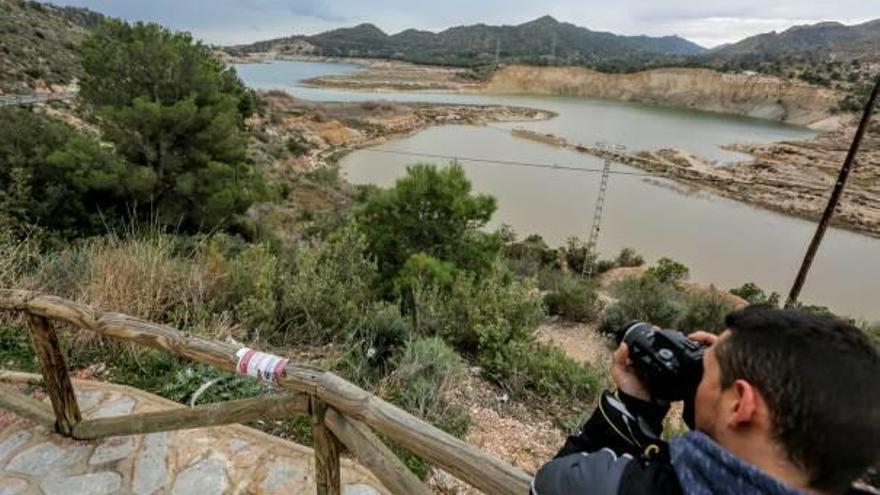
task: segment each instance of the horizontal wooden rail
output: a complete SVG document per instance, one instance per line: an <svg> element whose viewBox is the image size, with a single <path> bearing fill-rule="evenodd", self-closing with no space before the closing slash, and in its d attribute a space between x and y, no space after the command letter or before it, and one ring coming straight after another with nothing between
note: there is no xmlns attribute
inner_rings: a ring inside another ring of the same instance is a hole
<svg viewBox="0 0 880 495"><path fill-rule="evenodd" d="M92 439L115 436L142 434L247 422L259 419L278 419L288 417L294 414L310 414L309 395L300 393L230 401L193 407L88 420L77 423L73 429L73 437L79 439Z"/></svg>
<svg viewBox="0 0 880 495"><path fill-rule="evenodd" d="M341 413L364 423L373 429L466 482L487 493L505 495L521 495L528 492L531 478L528 474L411 415L330 372L318 368L289 363L279 383L284 388L304 392L317 397ZM107 336L170 352L230 372L235 372L238 346L186 335L174 328L115 313L104 313L85 305L57 297L30 291L2 289L0 293L0 310L20 311L60 321Z"/></svg>
<svg viewBox="0 0 880 495"><path fill-rule="evenodd" d="M56 417L51 407L47 404L27 396L8 386L0 386L0 407L8 410L20 416L33 421L50 429L54 429L56 424Z"/></svg>

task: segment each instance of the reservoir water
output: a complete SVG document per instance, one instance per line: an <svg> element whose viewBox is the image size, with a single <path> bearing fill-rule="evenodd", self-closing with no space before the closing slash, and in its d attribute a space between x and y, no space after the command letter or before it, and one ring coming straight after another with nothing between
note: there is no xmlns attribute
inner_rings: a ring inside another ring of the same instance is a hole
<svg viewBox="0 0 880 495"><path fill-rule="evenodd" d="M429 159L381 152L388 151L457 156L478 191L495 195L499 206L493 225L508 224L521 236L538 232L552 245L561 244L568 236L586 237L596 200L599 174L574 171L539 169L466 160L470 158L552 164L591 169L602 168L600 159L511 136L509 129L515 127L556 134L585 145L600 141L620 143L635 151L671 147L681 148L723 165L742 156L719 148L722 144L810 138L814 131L761 120L636 104L581 98L411 92L363 92L303 87L298 81L319 75L340 74L357 69L355 65L302 62L277 62L236 66L243 80L252 87L285 89L297 97L320 101L352 101L379 100L518 105L555 111L560 116L547 122L437 127L369 149L356 151L343 158L342 167L350 182L389 185L413 162L447 163L446 159ZM767 289L787 293L816 224L701 192L693 192L670 180L613 174L610 179L598 250L609 257L623 247L632 247L652 261L666 255L689 265L694 281L711 281L725 290L752 281ZM880 321L880 240L838 229L829 229L802 295L803 301L826 305L839 313ZM614 163L613 170L639 172L632 168Z"/></svg>

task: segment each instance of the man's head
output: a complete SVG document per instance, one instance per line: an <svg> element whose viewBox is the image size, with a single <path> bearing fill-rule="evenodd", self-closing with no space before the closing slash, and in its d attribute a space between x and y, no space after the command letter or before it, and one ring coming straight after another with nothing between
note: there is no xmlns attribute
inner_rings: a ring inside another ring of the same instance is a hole
<svg viewBox="0 0 880 495"><path fill-rule="evenodd" d="M880 452L880 356L863 333L852 325L831 317L758 306L754 306L729 314L726 320L727 329L704 356L705 373L696 396L696 427L739 456L755 462L776 457L796 468L803 476L804 484L817 491L839 493L877 459Z"/></svg>

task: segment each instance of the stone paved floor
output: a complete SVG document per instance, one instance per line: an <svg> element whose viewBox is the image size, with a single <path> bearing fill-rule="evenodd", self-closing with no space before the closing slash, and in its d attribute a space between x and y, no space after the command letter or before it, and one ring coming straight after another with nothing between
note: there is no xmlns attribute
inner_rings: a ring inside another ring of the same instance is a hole
<svg viewBox="0 0 880 495"><path fill-rule="evenodd" d="M185 495L246 494L315 494L313 453L311 449L267 435L254 429L236 425L114 438L88 442L66 439L28 421L0 409L0 495L98 495L121 494L152 495L164 494ZM75 380L74 385L83 417L94 418L160 410L179 405L136 389L98 382ZM343 494L348 495L379 495L388 493L364 467L343 460Z"/></svg>

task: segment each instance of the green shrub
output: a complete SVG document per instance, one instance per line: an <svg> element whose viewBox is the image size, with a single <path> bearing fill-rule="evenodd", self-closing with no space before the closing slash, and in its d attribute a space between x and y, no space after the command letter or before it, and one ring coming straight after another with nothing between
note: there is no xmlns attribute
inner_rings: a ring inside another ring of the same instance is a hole
<svg viewBox="0 0 880 495"><path fill-rule="evenodd" d="M357 331L352 341L346 344L347 350L337 365L341 374L350 380L368 389L373 388L377 382L393 370L397 356L412 336L409 324L401 315L397 306L382 302L374 305L369 312L364 323Z"/></svg>
<svg viewBox="0 0 880 495"><path fill-rule="evenodd" d="M295 156L300 156L308 152L312 148L311 144L306 141L301 134L292 134L286 141L286 147L289 152Z"/></svg>
<svg viewBox="0 0 880 495"><path fill-rule="evenodd" d="M675 324L676 328L686 333L701 330L717 334L725 329L724 318L736 308L733 303L713 290L690 293L685 298L685 308L680 320Z"/></svg>
<svg viewBox="0 0 880 495"><path fill-rule="evenodd" d="M15 328L0 322L0 368L18 371L34 372L37 371L37 362L27 332L24 328Z"/></svg>
<svg viewBox="0 0 880 495"><path fill-rule="evenodd" d="M536 342L512 342L494 353L488 353L480 357L480 362L491 376L513 395L523 399L533 394L546 399L564 402L578 400L591 400L600 387L601 381L601 374L588 365L573 360L560 349Z"/></svg>
<svg viewBox="0 0 880 495"><path fill-rule="evenodd" d="M277 302L276 287L280 263L267 244L255 244L249 246L230 262L228 284L226 291L226 297L237 320L247 328L249 336L257 339L262 335L273 335L278 328L277 315Z"/></svg>
<svg viewBox="0 0 880 495"><path fill-rule="evenodd" d="M554 291L563 285L570 276L570 275L556 268L550 267L543 267L537 272L536 277L537 285L540 290L549 291Z"/></svg>
<svg viewBox="0 0 880 495"><path fill-rule="evenodd" d="M408 168L406 176L398 180L392 189L373 191L357 214L357 226L365 235L370 252L377 260L379 271L389 283L413 254L421 253L446 262L450 262L462 269L481 273L490 270L501 249L501 238L495 234L488 234L481 230L490 219L496 208L495 199L489 196L471 194L471 185L460 166L454 165L441 169L431 165L416 165ZM385 290L390 291L391 287L386 285Z"/></svg>
<svg viewBox="0 0 880 495"><path fill-rule="evenodd" d="M202 404L256 397L269 392L269 386L252 378L221 372L210 366L190 363L186 365L177 367L170 375L159 393L163 397L182 403L189 403L193 398L195 393L204 385L214 382L197 397L197 404Z"/></svg>
<svg viewBox="0 0 880 495"><path fill-rule="evenodd" d="M543 299L549 314L558 315L569 321L586 322L592 321L597 318L600 306L595 282L578 278L569 277L555 290L546 294Z"/></svg>
<svg viewBox="0 0 880 495"><path fill-rule="evenodd" d="M689 275L689 270L685 265L666 257L659 259L656 265L648 269L647 274L655 278L660 282L666 284L678 285L688 279Z"/></svg>
<svg viewBox="0 0 880 495"><path fill-rule="evenodd" d="M612 260L607 260L599 259L595 264L595 274L601 274L607 272L612 269L617 267L616 261Z"/></svg>
<svg viewBox="0 0 880 495"><path fill-rule="evenodd" d="M451 400L453 391L461 385L466 373L466 366L461 357L439 337L427 337L410 340L396 362L395 371L389 375L384 385L389 400L411 413L458 437L464 436L469 426L470 420L467 410Z"/></svg>
<svg viewBox="0 0 880 495"><path fill-rule="evenodd" d="M780 296L776 291L768 295L756 284L752 282L748 282L737 288L731 289L728 292L745 300L750 304L757 304L777 306L779 305Z"/></svg>
<svg viewBox="0 0 880 495"><path fill-rule="evenodd" d="M543 306L539 293L529 280L523 281L515 280L501 263L497 263L487 274L481 277L465 272L459 272L450 288L439 287L429 282L414 291L414 309L413 318L415 331L422 334L439 336L462 352L472 355L496 351L510 342L529 340L534 329L543 316Z"/></svg>
<svg viewBox="0 0 880 495"><path fill-rule="evenodd" d="M284 342L301 342L317 343L334 341L339 342L348 340L364 322L365 316L375 297L373 289L377 275L375 264L366 255L366 246L363 237L348 227L320 244L302 246L296 253L293 261L292 272L279 282L283 290L281 298L281 310L282 332L274 338Z"/></svg>
<svg viewBox="0 0 880 495"><path fill-rule="evenodd" d="M614 262L617 267L638 267L644 265L644 260L642 256L637 253L633 248L622 248Z"/></svg>
<svg viewBox="0 0 880 495"><path fill-rule="evenodd" d="M566 246L564 250L566 261L570 270L574 273L580 274L584 272L584 267L585 263L596 263L596 256L595 252L589 252L587 245L578 238L573 236L566 239Z"/></svg>
<svg viewBox="0 0 880 495"><path fill-rule="evenodd" d="M315 183L332 187L339 187L342 180L341 179L339 173L339 167L336 165L329 165L318 167L305 173L304 178Z"/></svg>
<svg viewBox="0 0 880 495"><path fill-rule="evenodd" d="M616 332L626 324L634 320L647 321L659 326L668 327L678 321L683 312L684 306L680 300L681 294L674 284L663 282L658 277L647 275L625 278L612 288L612 295L618 299L604 311L601 330L606 333Z"/></svg>
<svg viewBox="0 0 880 495"><path fill-rule="evenodd" d="M422 253L416 253L409 258L399 271L394 281L395 294L406 302L407 309L412 305L413 292L423 285L431 285L445 290L450 288L459 272L455 265L450 262L446 262Z"/></svg>

